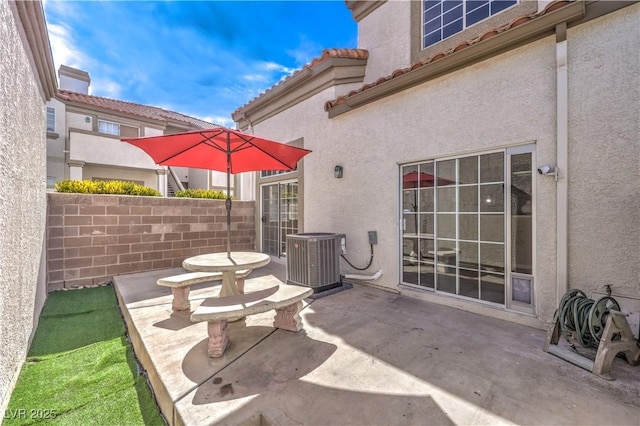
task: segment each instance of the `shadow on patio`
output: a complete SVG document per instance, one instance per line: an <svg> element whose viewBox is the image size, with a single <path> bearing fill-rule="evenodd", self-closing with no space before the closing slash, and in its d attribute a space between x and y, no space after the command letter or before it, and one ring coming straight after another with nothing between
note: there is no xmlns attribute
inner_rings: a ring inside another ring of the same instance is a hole
<svg viewBox="0 0 640 426"><path fill-rule="evenodd" d="M640 367L631 367L619 358L614 361L612 373L617 380L609 382L542 351L546 332L398 295L358 284L354 288L311 301L302 311L304 331L293 333L272 328L273 312L248 317L243 321L229 323L231 344L223 358L208 358L206 352L206 323L189 323L188 314L172 314L170 291L155 285L157 278L173 274L176 269L115 277L115 285L136 353L146 369L162 410L171 424L312 424L599 424L636 425L640 414ZM254 272L246 282L283 281L285 266L274 262ZM200 286L191 292L192 310L205 297L214 295L219 287Z"/></svg>

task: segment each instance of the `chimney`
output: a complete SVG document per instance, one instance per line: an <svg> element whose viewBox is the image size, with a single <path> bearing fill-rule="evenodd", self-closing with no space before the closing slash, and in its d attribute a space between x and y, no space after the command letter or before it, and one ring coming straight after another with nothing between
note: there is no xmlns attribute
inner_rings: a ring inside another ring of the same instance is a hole
<svg viewBox="0 0 640 426"><path fill-rule="evenodd" d="M84 94L88 94L88 90L90 83L90 77L88 72L62 65L61 65L58 71L60 87L62 89Z"/></svg>

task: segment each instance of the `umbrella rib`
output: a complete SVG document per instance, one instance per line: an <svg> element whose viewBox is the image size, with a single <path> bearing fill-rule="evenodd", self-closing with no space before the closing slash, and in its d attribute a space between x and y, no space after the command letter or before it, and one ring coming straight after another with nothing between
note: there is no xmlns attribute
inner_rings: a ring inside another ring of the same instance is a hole
<svg viewBox="0 0 640 426"><path fill-rule="evenodd" d="M258 146L254 144L251 144L251 142L245 140L245 142L231 152L237 152L241 151L245 149L249 149L252 146L278 162L288 168L288 170L293 170L293 167L290 166L272 154L266 151Z"/></svg>

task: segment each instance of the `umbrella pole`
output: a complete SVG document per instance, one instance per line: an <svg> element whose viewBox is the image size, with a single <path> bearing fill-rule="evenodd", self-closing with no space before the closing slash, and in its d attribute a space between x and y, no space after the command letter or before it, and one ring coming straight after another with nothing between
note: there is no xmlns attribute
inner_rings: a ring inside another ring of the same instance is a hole
<svg viewBox="0 0 640 426"><path fill-rule="evenodd" d="M231 159L230 136L227 132L227 195L226 203L227 221L227 255L230 259L231 245L231 206L232 202L230 194L230 185L231 163Z"/></svg>

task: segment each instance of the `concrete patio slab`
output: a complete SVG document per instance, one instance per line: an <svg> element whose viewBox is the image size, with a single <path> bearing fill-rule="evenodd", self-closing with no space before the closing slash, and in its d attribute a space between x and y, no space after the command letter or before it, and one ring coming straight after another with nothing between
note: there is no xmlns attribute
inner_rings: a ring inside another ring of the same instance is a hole
<svg viewBox="0 0 640 426"><path fill-rule="evenodd" d="M115 277L115 286L136 353L148 374L161 409L172 425L232 424L376 425L383 424L551 424L637 425L640 418L640 366L632 367L621 359L615 359L611 371L616 381L607 381L542 351L547 332L418 300L357 284L351 289L313 300L301 312L304 330L297 333L274 329L271 324L274 313L255 315L229 325L232 343L222 358L208 358L206 352L206 323L191 324L187 314L172 314L170 290L154 284L158 277L176 274L176 269ZM260 282L284 281L284 265L273 263L253 272L246 284L248 289ZM220 285L194 286L191 295L193 311L202 299L215 294Z"/></svg>

